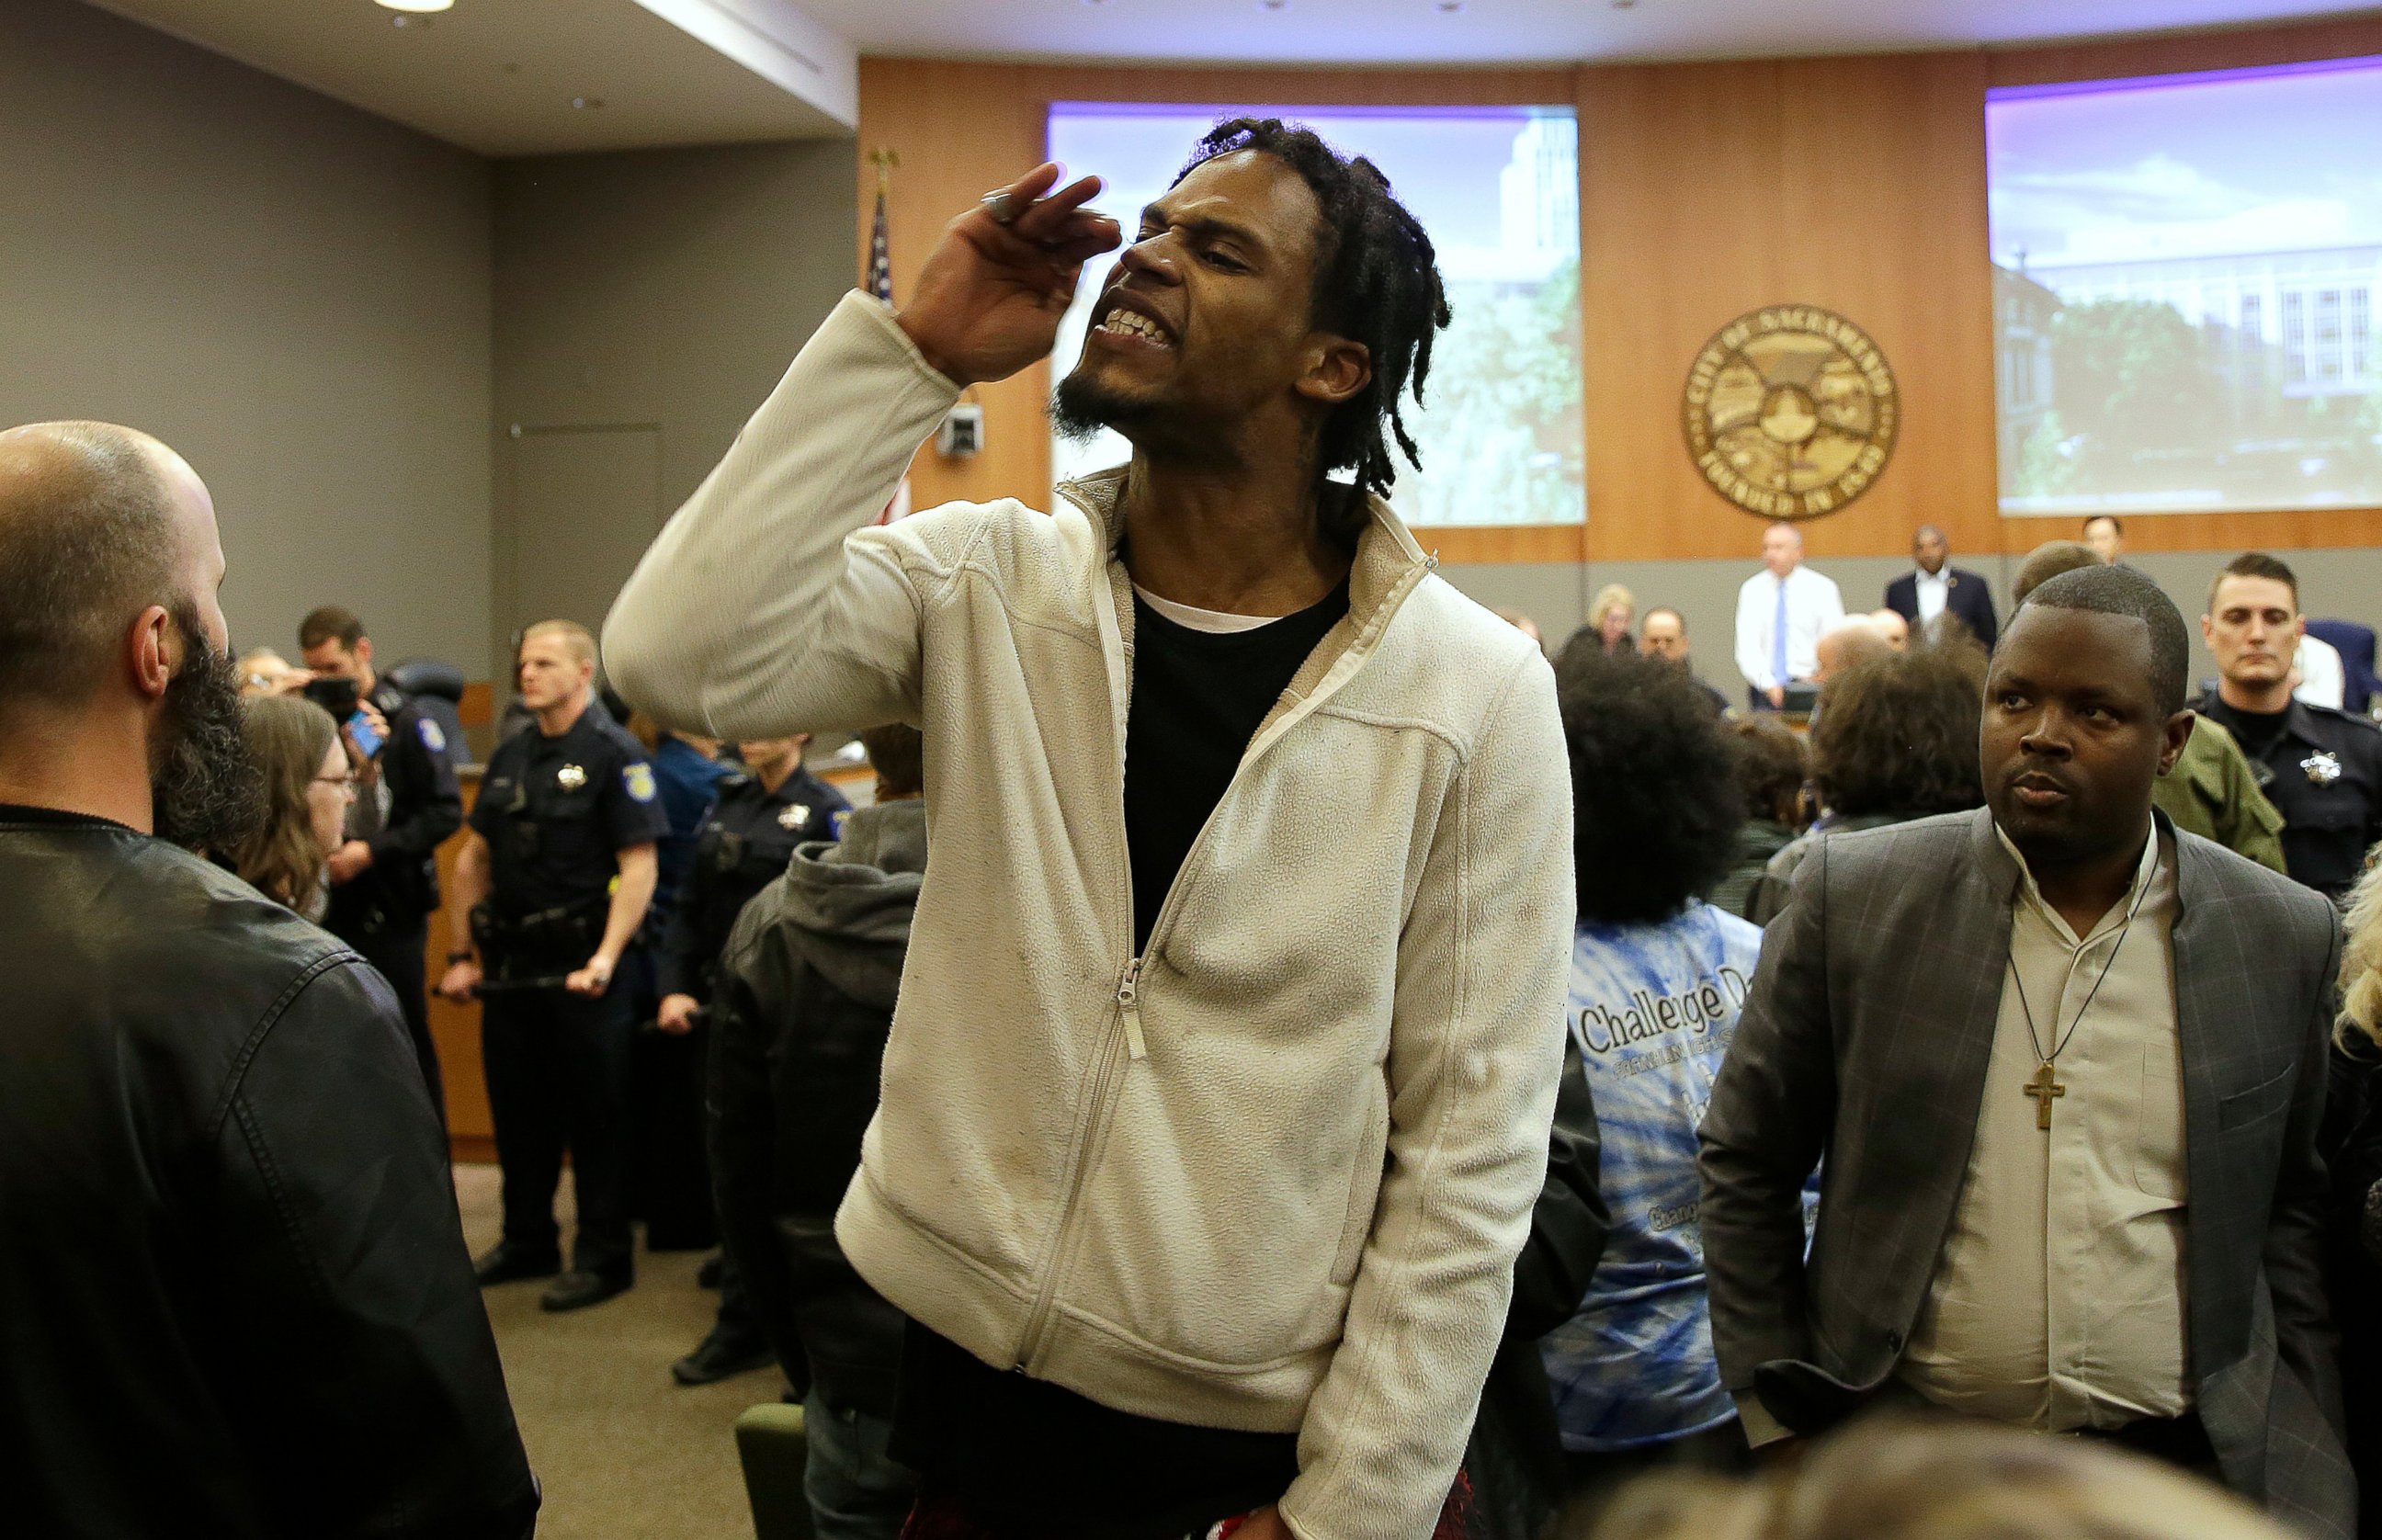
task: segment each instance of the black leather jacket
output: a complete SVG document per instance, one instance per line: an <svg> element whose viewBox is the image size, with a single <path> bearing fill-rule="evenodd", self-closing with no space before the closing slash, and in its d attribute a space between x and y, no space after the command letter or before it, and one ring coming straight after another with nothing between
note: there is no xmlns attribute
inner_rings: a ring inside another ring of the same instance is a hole
<svg viewBox="0 0 2382 1540"><path fill-rule="evenodd" d="M100 820L0 806L0 1530L94 1540L182 1534L241 1540L518 1540L531 1532L538 1500L461 1238L447 1155L392 994L357 956L239 881L172 846Z"/></svg>

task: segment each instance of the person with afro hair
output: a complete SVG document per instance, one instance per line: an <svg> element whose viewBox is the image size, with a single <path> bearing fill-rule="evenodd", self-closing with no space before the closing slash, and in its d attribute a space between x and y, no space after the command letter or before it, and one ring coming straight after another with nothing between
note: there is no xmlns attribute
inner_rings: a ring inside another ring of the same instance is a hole
<svg viewBox="0 0 2382 1540"><path fill-rule="evenodd" d="M1591 633L1566 648L1556 673L1574 789L1578 913L1565 1016L1578 1072L1592 1088L1602 1144L1601 1190L1610 1215L1605 1251L1571 1317L1541 1339L1571 1496L1590 1504L1631 1474L1655 1464L1738 1465L1746 1446L1713 1351L1698 1231L1697 1120L1733 1035L1755 971L1762 933L1705 899L1734 865L1747 803L1726 726L1713 718L1693 678L1659 659L1604 651Z"/></svg>

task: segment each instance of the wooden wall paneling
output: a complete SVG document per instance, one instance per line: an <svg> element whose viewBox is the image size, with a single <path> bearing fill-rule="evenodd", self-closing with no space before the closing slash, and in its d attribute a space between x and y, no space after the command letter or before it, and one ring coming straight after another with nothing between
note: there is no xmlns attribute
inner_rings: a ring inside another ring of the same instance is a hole
<svg viewBox="0 0 2382 1540"><path fill-rule="evenodd" d="M494 1131L481 1057L481 1012L478 1004L458 1005L436 995L436 986L445 971L444 957L452 946L452 913L446 898L453 893L453 863L470 831L460 830L441 845L436 855L443 903L430 919L425 956L431 1032L439 1056L452 1158L461 1162L486 1163L495 1161ZM462 792L467 811L476 800L480 776L475 770L463 776Z"/></svg>
<svg viewBox="0 0 2382 1540"><path fill-rule="evenodd" d="M1582 72L1584 319L1590 348L1590 553L1603 560L1750 557L1763 521L1720 498L1698 475L1681 443L1679 399L1695 352L1728 320L1769 303L1811 302L1839 312L1872 335L1893 365L1904 401L1896 456L1875 486L1848 508L1805 525L1814 556L1899 552L1916 522L1943 521L1961 549L1994 550L1990 298L1983 275L1983 66L1974 54L1600 68Z"/></svg>
<svg viewBox="0 0 2382 1540"><path fill-rule="evenodd" d="M2282 511L2125 516L2125 540L2130 552L2242 551L2263 549L2283 554L2295 550L2382 545L2382 509L2325 508ZM2071 515L2018 517L2004 520L2007 530L2006 551L2021 555L2044 542L2079 538L2082 520Z"/></svg>
<svg viewBox="0 0 2382 1540"><path fill-rule="evenodd" d="M1038 163L1044 153L1047 105L1013 67L946 61L864 59L860 74L858 275L865 282L877 187L870 153L885 148L899 155L887 208L892 276L897 304L910 293L916 273L948 223L983 195ZM953 499L987 500L1013 495L1041 507L1050 483L1049 443L1041 413L1049 387L1047 367L1038 364L1008 380L976 387L986 412L985 449L967 460L946 460L927 445L913 462L911 483L915 506L923 508Z"/></svg>
<svg viewBox="0 0 2382 1540"><path fill-rule="evenodd" d="M1578 563L1587 560L1585 526L1569 525L1449 526L1417 527L1412 531L1419 545L1445 565L1481 565L1517 563Z"/></svg>
<svg viewBox="0 0 2382 1540"><path fill-rule="evenodd" d="M1589 505L1588 548L1591 560L1742 556L1758 546L1758 522L1714 494L1697 473L1683 443L1679 399L1693 355L1721 325L1765 298L1783 298L1781 67L1773 61L1675 67L1644 66L1583 70L1578 98L1582 164L1582 276Z"/></svg>
<svg viewBox="0 0 2382 1540"><path fill-rule="evenodd" d="M1778 231L1786 270L1783 300L1810 300L1843 314L1868 332L1892 365L1902 399L1897 446L1875 485L1847 507L1805 526L1814 555L1889 555L1906 551L1917 525L1942 524L1956 548L1975 556L1998 549L1991 293L1984 176L1983 60L1974 52L1803 60L1782 68L1779 133L1785 158Z"/></svg>

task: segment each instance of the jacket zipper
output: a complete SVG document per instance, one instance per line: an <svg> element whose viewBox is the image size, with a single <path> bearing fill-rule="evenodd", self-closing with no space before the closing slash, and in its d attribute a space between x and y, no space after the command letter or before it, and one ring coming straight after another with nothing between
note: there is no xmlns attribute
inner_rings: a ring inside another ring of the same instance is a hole
<svg viewBox="0 0 2382 1540"><path fill-rule="evenodd" d="M1123 1035L1121 1017L1103 1036L1099 1050L1099 1067L1068 1175L1064 1198L1054 1228L1052 1242L1045 1257L1040 1282L1015 1355L1014 1369L1028 1373L1045 1337L1076 1213L1088 1175L1092 1155L1103 1136L1123 1077L1118 1066L1118 1038Z"/></svg>
<svg viewBox="0 0 2382 1540"><path fill-rule="evenodd" d="M1291 722L1285 717L1259 734L1266 741L1246 752L1178 868L1152 923L1149 937L1123 968L1114 995L1118 1014L1101 1044L1099 1069L1067 1179L1065 1195L1043 1264L1041 1279L1014 1358L1014 1370L1027 1373L1043 1342L1092 1155L1101 1141L1123 1077L1116 1061L1117 1038L1123 1037L1128 1063L1148 1057L1139 1008L1139 979L1148 953L1165 933L1185 885L1183 876L1202 851L1225 801L1231 797L1249 765L1284 734ZM1133 680L1127 666L1123 679L1122 715L1114 724L1121 792ZM1383 599L1384 605L1393 612L1420 579L1439 566L1434 553ZM1124 926L1130 935L1134 905L1130 851L1122 850ZM1060 490L1097 524L1104 524L1102 515L1068 488ZM1111 584L1111 608L1114 610L1113 581L1107 570L1112 556L1102 558L1100 580ZM1115 619L1122 643L1122 617Z"/></svg>
<svg viewBox="0 0 2382 1540"><path fill-rule="evenodd" d="M1122 1079L1116 1062L1117 1038L1123 1037L1129 1060L1147 1056L1139 1016L1137 985L1142 959L1137 954L1124 964L1114 995L1118 1011L1099 1046L1099 1065L1066 1179L1064 1196L1041 1267L1041 1278L1014 1356L1014 1370L1027 1374L1043 1343L1093 1155L1103 1138ZM1112 740L1115 746L1120 794L1124 772L1124 744L1132 694L1132 675L1123 649L1123 618L1117 615L1108 556L1098 568L1099 581L1109 585L1111 617L1119 637L1118 666L1122 668L1121 691L1112 690ZM1123 934L1133 933L1134 898L1130 853L1120 840ZM1102 517L1068 488L1060 489L1099 527L1104 527ZM1103 643L1103 667L1110 666Z"/></svg>
<svg viewBox="0 0 2382 1540"><path fill-rule="evenodd" d="M1143 1060L1147 1056L1139 1012L1137 986L1144 958L1136 956L1127 963L1116 993L1129 1058L1133 1060Z"/></svg>

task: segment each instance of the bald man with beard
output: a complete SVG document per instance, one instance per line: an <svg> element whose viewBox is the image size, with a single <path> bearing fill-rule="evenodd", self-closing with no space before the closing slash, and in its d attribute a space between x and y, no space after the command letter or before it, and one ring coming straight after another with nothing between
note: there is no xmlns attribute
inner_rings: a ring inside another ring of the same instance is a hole
<svg viewBox="0 0 2382 1540"><path fill-rule="evenodd" d="M217 589L226 569L211 498L188 462L149 436L103 423L57 422L0 432L0 973L9 992L0 1034L0 1447L10 1450L9 1532L103 1540L176 1534L261 1540L514 1540L530 1534L538 1502L463 1245L443 1142L388 985L352 952L185 847L227 848L260 813Z"/></svg>

